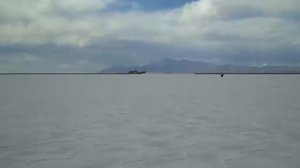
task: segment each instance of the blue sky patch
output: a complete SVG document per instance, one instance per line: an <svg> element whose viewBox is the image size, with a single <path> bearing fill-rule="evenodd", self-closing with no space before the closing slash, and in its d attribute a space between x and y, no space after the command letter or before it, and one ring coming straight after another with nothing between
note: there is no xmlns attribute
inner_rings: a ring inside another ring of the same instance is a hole
<svg viewBox="0 0 300 168"><path fill-rule="evenodd" d="M162 10L176 8L181 6L185 4L196 0L125 0L133 2L138 3L142 10Z"/></svg>

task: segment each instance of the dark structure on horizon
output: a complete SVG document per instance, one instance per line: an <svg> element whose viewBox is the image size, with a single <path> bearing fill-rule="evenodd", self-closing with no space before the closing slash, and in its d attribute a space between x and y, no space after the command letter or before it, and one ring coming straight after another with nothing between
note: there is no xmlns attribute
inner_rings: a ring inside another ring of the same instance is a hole
<svg viewBox="0 0 300 168"><path fill-rule="evenodd" d="M142 71L132 70L134 71L129 71L128 74L145 74L146 72L147 71Z"/></svg>

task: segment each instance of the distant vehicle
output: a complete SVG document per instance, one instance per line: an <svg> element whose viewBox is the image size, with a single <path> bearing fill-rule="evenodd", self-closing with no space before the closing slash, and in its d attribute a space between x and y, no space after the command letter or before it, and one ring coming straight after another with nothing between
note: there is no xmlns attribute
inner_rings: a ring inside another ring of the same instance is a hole
<svg viewBox="0 0 300 168"><path fill-rule="evenodd" d="M224 74L222 73L219 75L222 77L224 77Z"/></svg>
<svg viewBox="0 0 300 168"><path fill-rule="evenodd" d="M146 72L147 71L142 71L132 70L134 71L129 71L128 74L145 74Z"/></svg>

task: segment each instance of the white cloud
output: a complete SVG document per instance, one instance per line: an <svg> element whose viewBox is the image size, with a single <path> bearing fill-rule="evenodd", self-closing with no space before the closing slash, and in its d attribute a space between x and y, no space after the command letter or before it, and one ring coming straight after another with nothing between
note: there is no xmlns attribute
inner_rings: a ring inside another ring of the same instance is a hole
<svg viewBox="0 0 300 168"><path fill-rule="evenodd" d="M104 9L109 5L115 2L114 0L56 0L54 1L53 2L55 7L59 8L60 9L65 12L69 13L88 12L98 11Z"/></svg>
<svg viewBox="0 0 300 168"><path fill-rule="evenodd" d="M84 35L87 34L98 25L93 23L90 18L95 18L95 14L115 3L115 0L25 0L11 0L9 1L0 1L0 43L23 43L27 44L54 43L68 43L78 45L84 45L85 40L90 37Z"/></svg>
<svg viewBox="0 0 300 168"><path fill-rule="evenodd" d="M111 38L131 40L137 40L180 43L181 41L196 44L205 43L206 37L211 34L217 34L224 37L229 36L236 37L242 39L268 39L277 37L281 39L287 35L286 31L292 31L297 28L299 28L299 24L290 23L279 16L282 13L294 12L300 9L299 1L295 0L288 0L283 3L278 0L266 0L262 1L254 0L233 0L229 2L221 0L204 0L192 2L180 8L168 11L148 12L126 12L120 13L113 11L106 13L99 12L117 1L113 0L30 0L25 2L22 0L10 0L12 1L1 2L1 17L7 20L0 23L0 31L1 43L32 43L36 44L43 43L70 44L79 46L83 46L87 45L96 39ZM293 35L294 39L289 39L296 42L299 35ZM75 17L71 17L67 14L80 14Z"/></svg>

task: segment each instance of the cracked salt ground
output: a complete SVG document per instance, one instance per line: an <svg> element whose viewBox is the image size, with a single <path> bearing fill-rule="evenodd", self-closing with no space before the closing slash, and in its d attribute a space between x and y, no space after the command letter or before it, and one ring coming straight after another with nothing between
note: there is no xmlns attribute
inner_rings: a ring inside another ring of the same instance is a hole
<svg viewBox="0 0 300 168"><path fill-rule="evenodd" d="M184 167L223 168L255 167L260 168L270 167L275 168L300 168L300 131L300 106L299 102L300 96L300 76L267 76L243 76L235 75L220 79L218 76L209 75L205 76L183 75L144 75L142 76L0 76L0 167L11 168L21 167L26 168L51 168L55 167L74 168L180 168Z"/></svg>

